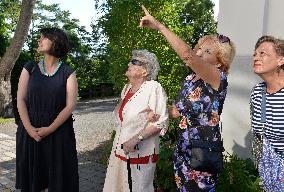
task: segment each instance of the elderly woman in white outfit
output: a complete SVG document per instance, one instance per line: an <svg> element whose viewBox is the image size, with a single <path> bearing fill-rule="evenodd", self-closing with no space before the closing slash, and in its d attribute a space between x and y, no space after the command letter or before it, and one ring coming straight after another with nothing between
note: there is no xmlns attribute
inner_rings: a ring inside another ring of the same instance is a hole
<svg viewBox="0 0 284 192"><path fill-rule="evenodd" d="M125 74L129 78L129 83L124 86L121 95L121 101L114 111L119 123L116 130L116 134L113 145L112 151L110 157L103 192L154 192L153 182L154 174L159 151L159 135L164 134L168 126L167 97L161 85L155 80L157 76L159 68L159 64L156 55L145 50L134 50L132 53L132 59L128 65L128 69Z"/></svg>

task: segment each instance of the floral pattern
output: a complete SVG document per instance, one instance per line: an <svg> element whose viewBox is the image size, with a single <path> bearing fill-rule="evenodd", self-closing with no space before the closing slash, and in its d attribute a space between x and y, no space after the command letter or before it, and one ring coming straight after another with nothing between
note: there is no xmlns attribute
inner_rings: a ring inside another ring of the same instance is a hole
<svg viewBox="0 0 284 192"><path fill-rule="evenodd" d="M194 170L190 167L190 161L191 151L189 147L189 139L198 139L216 141L221 139L219 124L220 116L227 91L227 78L224 72L220 70L221 81L220 86L218 91L214 90L211 86L200 79L196 81L192 80L197 76L195 74L191 74L186 77L179 95L175 102L175 105L178 109L181 115L178 132L178 140L174 156L175 179L177 187L177 191L184 192L196 192L200 191L205 192L211 192L215 191L215 186L217 178L217 175L206 172L202 172Z"/></svg>
<svg viewBox="0 0 284 192"><path fill-rule="evenodd" d="M276 153L266 137L263 137L263 150L262 157L258 165L259 173L262 181L262 185L266 192L283 192L284 190L284 182L281 181L281 179L284 179L284 160Z"/></svg>

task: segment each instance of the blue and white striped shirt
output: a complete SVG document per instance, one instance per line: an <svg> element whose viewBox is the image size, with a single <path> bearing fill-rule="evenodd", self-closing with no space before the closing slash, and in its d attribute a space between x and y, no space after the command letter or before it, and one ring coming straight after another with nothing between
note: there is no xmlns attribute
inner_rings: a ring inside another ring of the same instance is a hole
<svg viewBox="0 0 284 192"><path fill-rule="evenodd" d="M275 93L272 94L266 93L266 121L265 125L260 122L261 118L261 111L262 91L263 87L267 85L263 82L256 85L253 90L251 94L251 124L253 131L260 134L263 132L277 153L284 157L284 87Z"/></svg>

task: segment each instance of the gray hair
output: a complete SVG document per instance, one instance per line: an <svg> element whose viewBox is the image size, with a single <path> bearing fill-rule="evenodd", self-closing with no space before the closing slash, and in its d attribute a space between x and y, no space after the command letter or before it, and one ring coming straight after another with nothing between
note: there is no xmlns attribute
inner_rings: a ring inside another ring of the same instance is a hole
<svg viewBox="0 0 284 192"><path fill-rule="evenodd" d="M154 53L152 53L145 49L141 50L133 50L132 53L132 59L136 59L144 63L146 67L146 69L149 75L148 76L148 80L156 80L158 73L160 69L159 63L157 57Z"/></svg>

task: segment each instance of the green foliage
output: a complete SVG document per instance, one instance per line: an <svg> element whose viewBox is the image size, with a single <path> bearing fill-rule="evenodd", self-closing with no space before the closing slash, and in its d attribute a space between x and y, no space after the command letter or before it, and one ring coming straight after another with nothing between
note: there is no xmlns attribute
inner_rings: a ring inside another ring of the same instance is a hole
<svg viewBox="0 0 284 192"><path fill-rule="evenodd" d="M175 119L177 120L170 120L170 123L168 131L161 139L160 147L159 156L156 168L155 176L154 181L155 188L159 188L160 190L170 192L175 192L176 188L173 165L173 156L176 143L177 139L177 133L176 124L178 123L179 119Z"/></svg>
<svg viewBox="0 0 284 192"><path fill-rule="evenodd" d="M5 19L5 24L0 26L0 31L4 29L7 33L6 35L10 34L15 31L18 20L20 13L21 1L19 0L1 0L0 3L0 17L6 18Z"/></svg>
<svg viewBox="0 0 284 192"><path fill-rule="evenodd" d="M139 28L140 19L144 14L141 8L142 3L147 8L152 15L165 24L175 33L189 43L190 46L200 37L205 34L216 32L216 24L213 17L213 5L210 0L196 0L192 1L184 0L179 1L171 0L140 1L136 0L132 1L124 0L109 0L104 2L101 6L97 5L104 14L98 21L98 26L102 29L102 33L107 40L106 51L107 59L111 65L112 80L118 90L121 90L126 81L124 74L131 56L132 49L147 49L156 54L160 61L161 69L159 76L159 81L165 89L171 101L176 95L180 87L179 85L181 80L188 72L188 70L181 61L165 40L163 36L156 31L151 29Z"/></svg>
<svg viewBox="0 0 284 192"><path fill-rule="evenodd" d="M218 182L218 184L216 190L218 192L240 192L238 191L247 192L260 192L262 191L259 185L260 179L258 176L258 173L252 161L249 159L244 160L239 158L235 155L233 155L227 154L224 159L225 159L225 167L224 171L220 176Z"/></svg>
<svg viewBox="0 0 284 192"><path fill-rule="evenodd" d="M79 86L79 91L90 89L95 89L96 85L102 82L109 82L109 69L108 67L109 63L105 60L101 50L100 47L96 46L98 39L96 31L89 33L84 26L80 26L78 19L71 18L71 12L60 9L59 4L53 4L47 5L42 2L42 0L37 0L35 7L31 26L29 32L26 44L21 55L26 58L25 55L28 55L28 60L33 59L38 60L39 56L36 51L38 44L39 30L44 27L58 27L64 29L69 36L71 48L70 53L64 60L76 70ZM16 26L19 14L21 3L19 0L4 0L0 2L0 38L1 42L0 49L0 57L4 54L6 48L9 44L9 41ZM13 70L11 79L12 85L12 96L15 97L15 93L17 89L18 79L23 66L26 61L25 59L23 60L20 56Z"/></svg>
<svg viewBox="0 0 284 192"><path fill-rule="evenodd" d="M7 31L8 29L6 27L5 18L3 14L0 14L0 43L1 41L0 46L0 56L1 58L4 54L6 50L6 48L8 45L8 35Z"/></svg>
<svg viewBox="0 0 284 192"><path fill-rule="evenodd" d="M216 31L216 29L217 25L212 16L214 14L212 9L213 5L213 1L203 0L198 0L200 1L193 0L189 0L184 9L181 15L181 22L183 26L191 27L192 31L188 33L186 32L182 32L182 34L189 43L191 45L195 45L200 37L205 35Z"/></svg>
<svg viewBox="0 0 284 192"><path fill-rule="evenodd" d="M167 133L164 137L161 137L159 156L156 168L155 176L154 181L155 188L158 188L163 191L171 192L175 192L176 190L175 179L174 175L173 156L176 143L177 139L177 133L176 126L177 120L171 120L170 123L169 129Z"/></svg>
<svg viewBox="0 0 284 192"><path fill-rule="evenodd" d="M0 116L0 124L9 123L15 122L15 119L13 118L1 118Z"/></svg>
<svg viewBox="0 0 284 192"><path fill-rule="evenodd" d="M172 158L174 150L174 146L172 145L167 145L160 148L159 159L156 168L155 177L154 181L155 187L160 189L164 191L171 192L175 192L176 190L175 179L174 174L174 170L172 160L174 158Z"/></svg>

